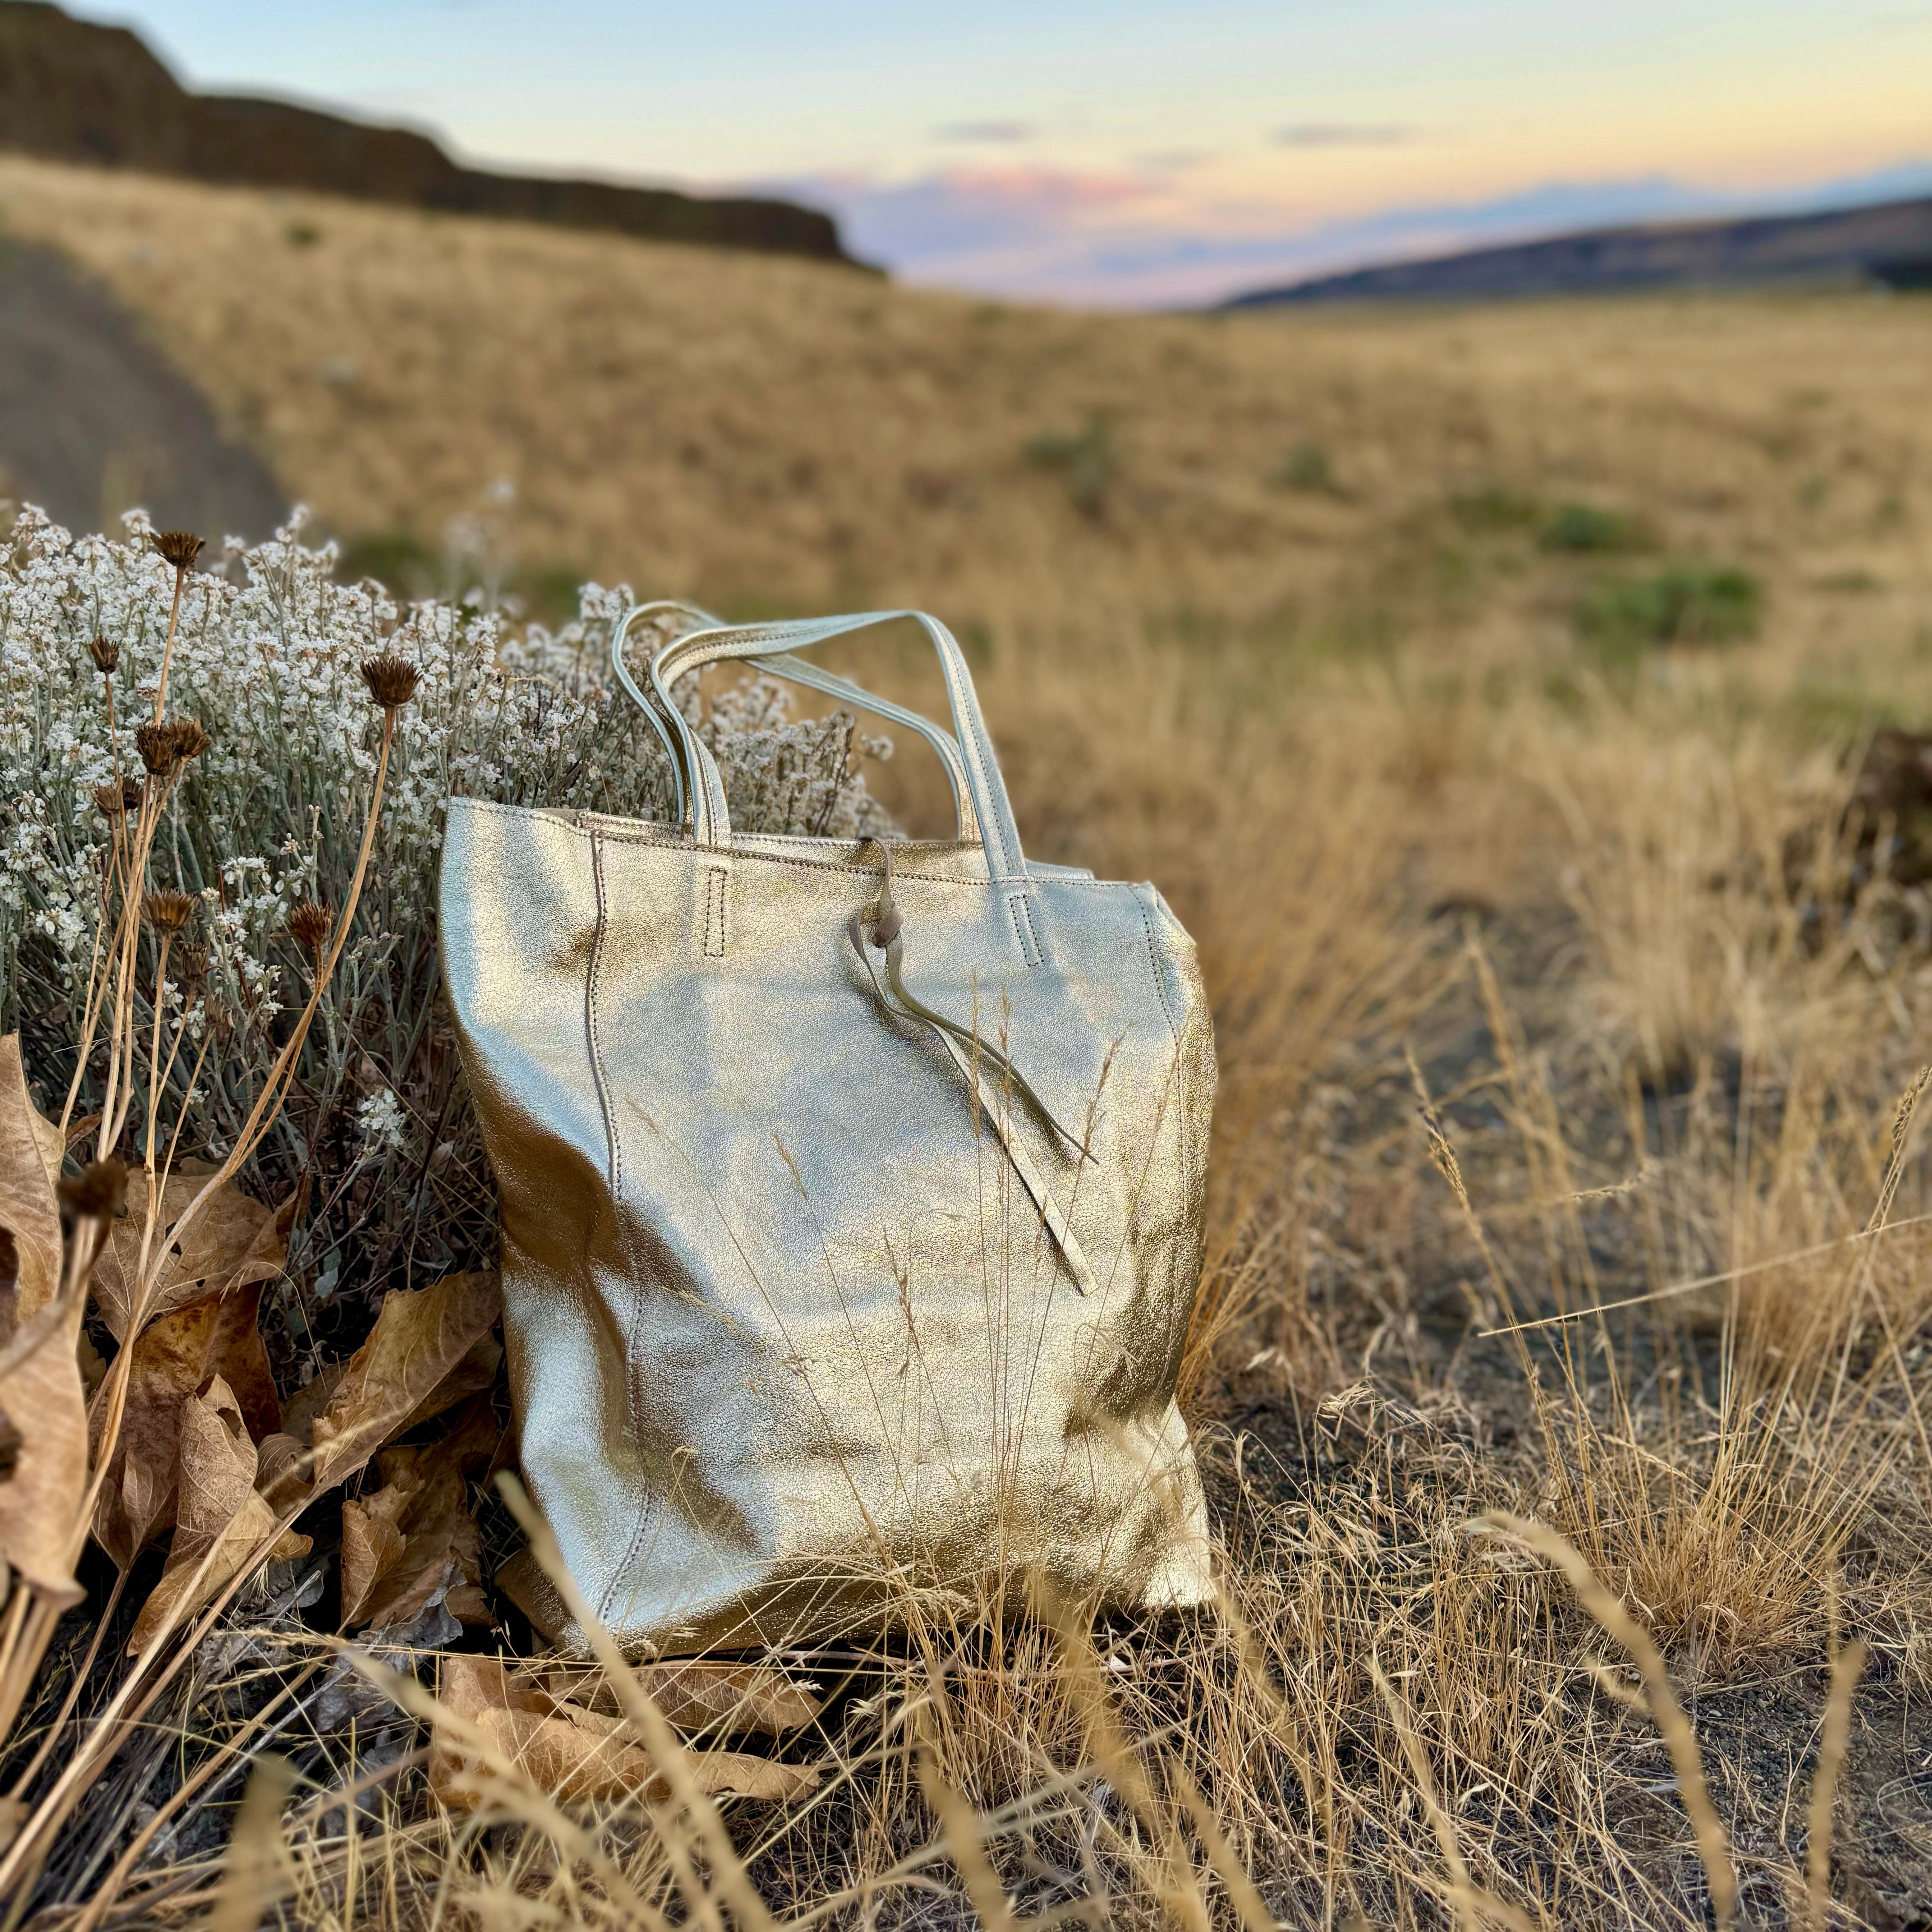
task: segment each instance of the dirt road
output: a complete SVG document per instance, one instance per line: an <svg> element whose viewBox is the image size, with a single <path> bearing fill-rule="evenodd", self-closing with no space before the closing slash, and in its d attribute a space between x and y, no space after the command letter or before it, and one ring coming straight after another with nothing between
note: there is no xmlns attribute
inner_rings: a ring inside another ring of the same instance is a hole
<svg viewBox="0 0 1932 1932"><path fill-rule="evenodd" d="M0 494L36 502L71 529L112 528L122 511L140 504L164 526L190 527L214 538L232 532L258 539L272 532L288 500L263 461L248 448L223 436L204 398L106 291L77 272L55 250L0 238Z"/></svg>

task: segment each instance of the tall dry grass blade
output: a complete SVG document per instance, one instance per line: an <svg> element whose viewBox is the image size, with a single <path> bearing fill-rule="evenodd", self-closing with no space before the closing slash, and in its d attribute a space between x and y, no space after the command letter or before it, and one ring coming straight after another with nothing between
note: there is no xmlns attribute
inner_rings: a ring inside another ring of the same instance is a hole
<svg viewBox="0 0 1932 1932"><path fill-rule="evenodd" d="M1693 1828L1720 1929L1734 1923L1738 1885L1726 1834L1711 1800L1697 1741L1675 1693L1662 1655L1652 1636L1606 1587L1574 1544L1544 1524L1497 1510L1477 1520L1475 1527L1498 1533L1536 1551L1564 1572L1585 1610L1632 1656L1645 1680L1652 1714L1671 1754L1679 1790Z"/></svg>
<svg viewBox="0 0 1932 1932"><path fill-rule="evenodd" d="M1678 1298L1706 1288L1730 1284L1806 1260L1817 1258L1883 1234L1932 1223L1932 1214L1925 1214L1777 1254L1754 1262L1672 1283L1665 1288L1613 1301L1589 1305L1558 1314L1477 1331L1480 1339L1522 1334L1561 1326L1574 1321Z"/></svg>
<svg viewBox="0 0 1932 1932"><path fill-rule="evenodd" d="M1457 1155L1442 1124L1422 1070L1412 1047L1405 1045L1403 1052L1432 1163L1451 1191L1466 1228L1480 1256L1492 1290L1504 1312L1514 1313L1514 1298L1466 1186ZM1473 1318L1478 1322L1490 1318L1490 1312L1473 1292L1466 1288Z"/></svg>
<svg viewBox="0 0 1932 1932"><path fill-rule="evenodd" d="M1142 1755L1124 1732L1107 1686L1106 1672L1091 1640L1091 1606L1044 1590L1037 1592L1038 1605L1059 1640L1064 1687L1085 1724L1091 1759L1142 1824L1160 1852L1147 1878L1168 1918L1198 1932L1208 1932L1213 1916L1175 1818L1174 1808L1156 1787ZM1240 1865L1221 1831L1210 1820L1208 1841L1211 1862L1240 1872ZM1184 1766L1162 1760L1162 1778L1186 1777ZM1264 1924L1269 1920L1250 1883L1245 1886L1250 1906L1260 1910ZM1249 1907L1237 1905L1244 1918Z"/></svg>
<svg viewBox="0 0 1932 1932"><path fill-rule="evenodd" d="M1450 1898L1459 1924L1477 1929L1488 1919L1510 1928L1510 1932L1537 1932L1534 1925L1521 1910L1476 1885L1463 1858L1454 1822L1440 1799L1428 1758L1405 1701L1390 1684L1377 1659L1372 1656L1367 1660L1369 1672L1391 1720L1450 1874Z"/></svg>
<svg viewBox="0 0 1932 1932"><path fill-rule="evenodd" d="M527 1538L535 1560L553 1583L605 1670L626 1716L638 1727L649 1752L712 1862L717 1889L752 1932L777 1932L776 1923L747 1872L714 1802L698 1786L680 1739L624 1658L565 1564L554 1534L515 1476L506 1470L496 1478L499 1491Z"/></svg>
<svg viewBox="0 0 1932 1932"><path fill-rule="evenodd" d="M183 1780L139 1829L104 1880L97 1886L70 1932L91 1932L104 1922L148 1850L170 1821L239 1756L248 1754L250 1742L282 1707L296 1696L320 1666L310 1665L292 1678L232 1737L215 1750L196 1772Z"/></svg>
<svg viewBox="0 0 1932 1932"><path fill-rule="evenodd" d="M1234 1852L1219 1822L1186 1767L1176 1762L1169 1767L1169 1777L1207 1850L1211 1863L1226 1888L1244 1932L1274 1932L1277 1923L1250 1873Z"/></svg>
<svg viewBox="0 0 1932 1932"><path fill-rule="evenodd" d="M958 1870L985 1932L1018 1932L1012 1902L985 1851L980 1818L965 1798L941 1776L932 1747L921 1744L915 1753L920 1792L939 1822L943 1841Z"/></svg>
<svg viewBox="0 0 1932 1932"><path fill-rule="evenodd" d="M1832 1661L1829 1694L1808 1813L1807 1850L1807 1924L1810 1932L1826 1932L1830 1904L1830 1852L1836 1791L1846 1750L1853 1693L1867 1658L1867 1646L1856 1640L1839 1652Z"/></svg>
<svg viewBox="0 0 1932 1932"><path fill-rule="evenodd" d="M281 1810L295 1786L296 1774L289 1760L272 1753L257 1757L236 1820L218 1898L205 1923L206 1932L255 1932L265 1914L290 1888L292 1874L281 1824Z"/></svg>

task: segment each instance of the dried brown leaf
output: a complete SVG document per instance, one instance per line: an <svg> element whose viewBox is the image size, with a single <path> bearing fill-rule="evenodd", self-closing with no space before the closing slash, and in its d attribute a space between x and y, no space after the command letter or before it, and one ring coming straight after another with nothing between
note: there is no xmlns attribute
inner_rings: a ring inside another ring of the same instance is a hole
<svg viewBox="0 0 1932 1932"><path fill-rule="evenodd" d="M778 1735L812 1721L823 1708L821 1701L777 1672L764 1666L719 1660L694 1660L646 1664L635 1667L634 1676L669 1721L682 1730ZM550 1679L552 1689L600 1712L616 1712L622 1709L616 1690L600 1670L575 1674L555 1672Z"/></svg>
<svg viewBox="0 0 1932 1932"><path fill-rule="evenodd" d="M386 1295L370 1336L350 1360L326 1407L313 1423L314 1484L318 1492L346 1480L404 1426L492 1326L501 1312L500 1285L494 1271L450 1276L423 1290Z"/></svg>
<svg viewBox="0 0 1932 1932"><path fill-rule="evenodd" d="M494 1628L499 1622L489 1598L480 1585L465 1582L452 1586L444 1598L444 1607L459 1623L467 1627Z"/></svg>
<svg viewBox="0 0 1932 1932"><path fill-rule="evenodd" d="M669 1796L669 1786L647 1753L629 1740L623 1721L559 1702L512 1678L499 1660L449 1654L442 1658L440 1708L479 1732L492 1752L516 1765L539 1788L568 1802L626 1796L653 1802ZM812 1789L819 1780L816 1768L784 1765L746 1754L695 1754L688 1760L694 1780L707 1796L736 1795L783 1802ZM489 1773L484 1760L452 1726L440 1724L434 1730L430 1772L431 1790L452 1808L475 1808L488 1795Z"/></svg>
<svg viewBox="0 0 1932 1932"><path fill-rule="evenodd" d="M493 1334L485 1333L412 1412L403 1426L411 1429L452 1408L470 1396L494 1387L503 1360L503 1346Z"/></svg>
<svg viewBox="0 0 1932 1932"><path fill-rule="evenodd" d="M284 1405L280 1432L296 1438L305 1449L310 1444L314 1422L328 1407L349 1365L346 1360L322 1364L308 1382L295 1391Z"/></svg>
<svg viewBox="0 0 1932 1932"><path fill-rule="evenodd" d="M292 1504L307 1486L310 1451L307 1442L283 1431L266 1436L258 1446L256 1487L278 1511Z"/></svg>
<svg viewBox="0 0 1932 1932"><path fill-rule="evenodd" d="M58 1298L62 1246L55 1185L62 1156L58 1132L39 1116L28 1096L17 1034L0 1040L0 1221L13 1238L16 1274L13 1295L14 1333L0 1376L0 1411L13 1420L22 1438L11 1477L0 1484L0 1556L32 1587L51 1600L68 1604L82 1594L72 1574L76 1519L80 1516L88 1474L86 1406L77 1351L83 1307L77 1292L64 1305Z"/></svg>
<svg viewBox="0 0 1932 1932"><path fill-rule="evenodd" d="M206 1297L149 1324L134 1342L124 1416L93 1526L96 1538L115 1563L124 1568L173 1521L183 1402L218 1375L232 1394L250 1438L265 1438L277 1427L278 1408L268 1359L256 1325L261 1286L256 1282L226 1296Z"/></svg>
<svg viewBox="0 0 1932 1932"><path fill-rule="evenodd" d="M482 1576L482 1538L467 1510L469 1474L488 1466L496 1454L502 1431L487 1397L473 1396L448 1433L433 1444L386 1449L375 1459L384 1486L344 1504L342 1565L343 1628L350 1630L371 1624L386 1628L407 1622L441 1590L478 1585Z"/></svg>
<svg viewBox="0 0 1932 1932"><path fill-rule="evenodd" d="M359 1613L377 1588L401 1564L406 1540L397 1519L406 1498L400 1490L392 1486L364 1499L349 1498L343 1502L340 1570L343 1628L357 1629L371 1620Z"/></svg>
<svg viewBox="0 0 1932 1932"><path fill-rule="evenodd" d="M14 1318L16 1328L55 1298L59 1284L62 1254L59 1214L53 1186L59 1174L62 1153L59 1131L40 1116L28 1097L18 1034L0 1038L0 1226L12 1234L18 1252Z"/></svg>
<svg viewBox="0 0 1932 1932"><path fill-rule="evenodd" d="M218 1376L202 1394L189 1396L181 1404L176 1528L163 1574L137 1619L128 1647L130 1654L139 1654L166 1629L191 1617L244 1569L271 1559L307 1553L308 1538L274 1534L276 1514L254 1487L257 1458L237 1400Z"/></svg>
<svg viewBox="0 0 1932 1932"><path fill-rule="evenodd" d="M184 1241L172 1252L144 1316L144 1323L211 1294L224 1294L279 1277L286 1261L292 1202L275 1209L250 1198L232 1182L224 1184L190 1225ZM141 1252L149 1197L146 1176L136 1170L128 1176L127 1216L112 1224L109 1240L95 1268L92 1287L97 1305L116 1340L125 1342L139 1292ZM207 1171L188 1171L199 1163L188 1163L164 1183L149 1257L206 1183Z"/></svg>

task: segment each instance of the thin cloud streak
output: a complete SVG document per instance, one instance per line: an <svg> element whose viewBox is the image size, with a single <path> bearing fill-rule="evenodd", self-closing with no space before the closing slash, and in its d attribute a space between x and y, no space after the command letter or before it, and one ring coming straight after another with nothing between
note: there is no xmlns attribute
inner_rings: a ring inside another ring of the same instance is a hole
<svg viewBox="0 0 1932 1932"><path fill-rule="evenodd" d="M955 123L934 129L933 139L950 143L1006 145L1023 143L1034 138L1040 130L1032 124L1019 120L990 119Z"/></svg>
<svg viewBox="0 0 1932 1932"><path fill-rule="evenodd" d="M1796 212L1932 193L1932 156L1849 178L1749 193L1714 189L1662 174L1597 181L1556 180L1492 198L1398 206L1325 220L1252 200L1219 206L1190 203L1169 178L1125 172L1104 174L1043 167L947 170L894 183L819 176L776 184L836 212L854 249L910 281L1019 298L1113 308L1208 304L1233 294L1387 260L1447 254L1581 229L1765 212Z"/></svg>
<svg viewBox="0 0 1932 1932"><path fill-rule="evenodd" d="M1288 124L1275 130L1273 138L1276 145L1292 148L1334 148L1389 146L1407 144L1421 137L1420 128L1402 124L1355 124L1310 122Z"/></svg>

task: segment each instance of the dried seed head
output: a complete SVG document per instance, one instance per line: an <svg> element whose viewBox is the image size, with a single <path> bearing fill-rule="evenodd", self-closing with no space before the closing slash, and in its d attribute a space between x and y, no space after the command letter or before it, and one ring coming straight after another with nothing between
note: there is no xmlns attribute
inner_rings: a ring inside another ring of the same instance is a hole
<svg viewBox="0 0 1932 1932"><path fill-rule="evenodd" d="M186 762L198 758L208 748L213 742L197 718L184 717L172 720L166 728L172 732L178 761Z"/></svg>
<svg viewBox="0 0 1932 1932"><path fill-rule="evenodd" d="M110 1156L94 1163L77 1176L62 1178L56 1190L62 1207L69 1215L79 1218L120 1218L126 1213L125 1198L128 1171L125 1163Z"/></svg>
<svg viewBox="0 0 1932 1932"><path fill-rule="evenodd" d="M138 727L135 733L136 747L148 772L157 777L166 777L180 759L177 740L172 724L148 722Z"/></svg>
<svg viewBox="0 0 1932 1932"><path fill-rule="evenodd" d="M392 710L410 702L416 689L421 674L418 668L398 656L385 655L363 661L361 671L374 702L386 710Z"/></svg>
<svg viewBox="0 0 1932 1932"><path fill-rule="evenodd" d="M151 540L156 552L179 572L192 568L204 546L204 540L193 533L184 530L152 533Z"/></svg>
<svg viewBox="0 0 1932 1932"><path fill-rule="evenodd" d="M111 820L126 812L139 809L143 795L142 785L131 777L125 776L118 782L110 780L94 788L93 796L102 814Z"/></svg>
<svg viewBox="0 0 1932 1932"><path fill-rule="evenodd" d="M290 914L287 930L291 937L319 959L333 931L333 914L326 904L311 898L298 902Z"/></svg>
<svg viewBox="0 0 1932 1932"><path fill-rule="evenodd" d="M98 669L105 675L112 676L118 668L120 652L118 644L108 639L104 635L95 635L88 645L89 653Z"/></svg>
<svg viewBox="0 0 1932 1932"><path fill-rule="evenodd" d="M158 931L169 934L180 931L189 923L196 910L196 902L190 895L175 889L164 889L146 894L142 904L145 918Z"/></svg>
<svg viewBox="0 0 1932 1932"><path fill-rule="evenodd" d="M188 988L196 986L205 979L210 962L210 956L206 947L195 944L187 944L181 946L174 955L182 984Z"/></svg>

